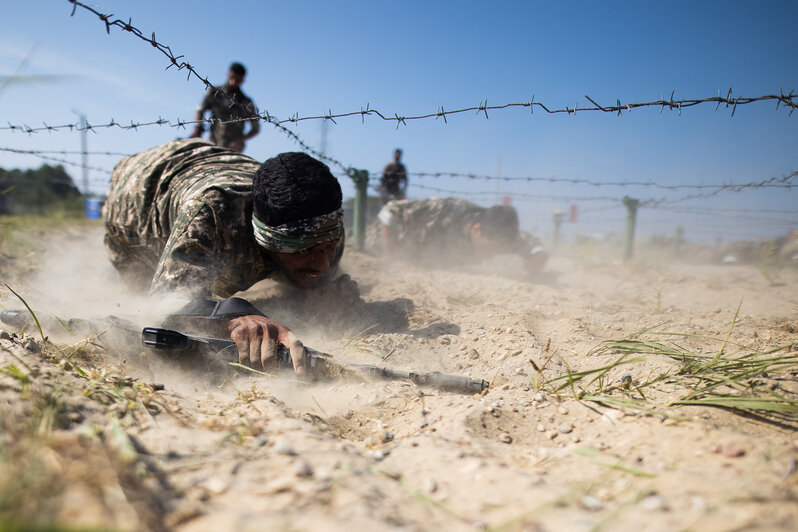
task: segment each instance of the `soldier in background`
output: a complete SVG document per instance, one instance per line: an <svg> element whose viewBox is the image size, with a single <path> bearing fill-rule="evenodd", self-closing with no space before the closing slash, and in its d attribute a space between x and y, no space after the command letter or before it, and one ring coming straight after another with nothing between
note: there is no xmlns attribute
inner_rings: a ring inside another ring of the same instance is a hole
<svg viewBox="0 0 798 532"><path fill-rule="evenodd" d="M232 63L227 74L227 84L210 88L199 106L195 117L196 125L192 135L193 139L201 137L203 132L203 121L205 113L210 110L212 122L210 130L210 140L217 145L231 148L242 153L247 140L258 134L260 129L258 112L252 100L244 94L240 87L243 83L246 73L245 67L239 63ZM246 123L250 124L249 132L244 133Z"/></svg>
<svg viewBox="0 0 798 532"><path fill-rule="evenodd" d="M385 205L378 214L378 222L381 230L383 253L387 260L403 260L431 267L456 267L477 262L502 254L513 254L522 257L526 272L535 273L542 270L548 258L548 253L538 239L520 231L517 213L512 206L496 206L485 208L459 198L430 198L421 200L407 200L393 201Z"/></svg>
<svg viewBox="0 0 798 532"><path fill-rule="evenodd" d="M394 153L394 160L384 168L380 183L380 197L384 206L388 201L405 199L407 186L408 185L406 168L400 161L402 154L401 149L396 149Z"/></svg>
<svg viewBox="0 0 798 532"><path fill-rule="evenodd" d="M179 292L190 298L215 296L228 297L266 278L275 277L300 288L317 291L324 299L350 304L360 301L357 284L346 275L334 278L344 247L344 236L341 186L325 164L303 153L282 153L261 164L251 158L200 139L175 140L121 160L114 169L103 215L106 228L105 243L112 263L128 286L155 294ZM264 365L273 360L277 342L289 347L297 373L301 373L302 345L285 326L263 316L251 315L232 319L228 326L242 359Z"/></svg>

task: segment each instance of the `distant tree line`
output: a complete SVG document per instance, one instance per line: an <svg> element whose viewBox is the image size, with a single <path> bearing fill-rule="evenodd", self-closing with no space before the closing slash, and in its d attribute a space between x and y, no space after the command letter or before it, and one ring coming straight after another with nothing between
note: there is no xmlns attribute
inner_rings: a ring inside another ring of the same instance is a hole
<svg viewBox="0 0 798 532"><path fill-rule="evenodd" d="M17 169L7 170L0 168L0 214L44 214L55 210L72 211L82 211L84 207L83 197L71 178L61 165L55 166L44 164L40 168L24 170Z"/></svg>

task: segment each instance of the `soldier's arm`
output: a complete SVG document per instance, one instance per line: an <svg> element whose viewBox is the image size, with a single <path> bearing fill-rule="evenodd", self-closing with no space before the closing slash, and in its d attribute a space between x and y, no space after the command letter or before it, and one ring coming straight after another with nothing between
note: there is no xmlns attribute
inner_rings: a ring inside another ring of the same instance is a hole
<svg viewBox="0 0 798 532"><path fill-rule="evenodd" d="M260 129L260 120L257 109L251 102L248 108L251 112L253 118L250 121L250 128L248 132L244 135L244 140L247 140L255 136L259 133Z"/></svg>
<svg viewBox="0 0 798 532"><path fill-rule="evenodd" d="M182 220L180 214L167 241L156 268L150 289L151 293L171 291L185 292L192 297L208 297L212 295L228 297L239 290L248 288L243 280L234 286L234 276L231 272L235 270L235 250L223 250L225 239L222 233L223 228L217 227L216 216L208 204L213 202L213 197L207 197L201 208L188 220ZM229 275L223 275L226 270Z"/></svg>
<svg viewBox="0 0 798 532"><path fill-rule="evenodd" d="M200 138L204 130L203 120L204 120L204 113L210 109L211 92L213 89L208 90L203 100L197 108L194 119L196 123L192 134L192 138Z"/></svg>

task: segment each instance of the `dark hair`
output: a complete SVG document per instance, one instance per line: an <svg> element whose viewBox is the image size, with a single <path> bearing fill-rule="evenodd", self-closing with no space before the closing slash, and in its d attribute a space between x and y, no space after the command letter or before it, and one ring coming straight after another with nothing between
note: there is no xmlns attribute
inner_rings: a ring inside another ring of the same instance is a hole
<svg viewBox="0 0 798 532"><path fill-rule="evenodd" d="M246 69L242 64L237 62L234 62L230 65L229 70L238 75L245 76L246 74Z"/></svg>
<svg viewBox="0 0 798 532"><path fill-rule="evenodd" d="M477 215L475 222L480 224L480 228L484 237L506 241L513 241L518 237L519 227L519 222L516 210L512 206L496 205L484 210Z"/></svg>
<svg viewBox="0 0 798 532"><path fill-rule="evenodd" d="M328 166L308 155L300 152L286 152L265 161L256 172L253 182L253 207L255 216L265 224L274 226L314 217L332 212L340 208L342 203L342 192L338 180L332 175Z"/></svg>

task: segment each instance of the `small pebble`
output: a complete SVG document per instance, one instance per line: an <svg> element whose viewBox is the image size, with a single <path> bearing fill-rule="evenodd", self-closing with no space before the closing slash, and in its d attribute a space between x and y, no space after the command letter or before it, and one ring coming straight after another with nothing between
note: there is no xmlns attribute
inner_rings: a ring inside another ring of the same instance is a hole
<svg viewBox="0 0 798 532"><path fill-rule="evenodd" d="M395 436L393 432L389 431L385 431L382 437L382 442L389 442L393 440Z"/></svg>
<svg viewBox="0 0 798 532"><path fill-rule="evenodd" d="M655 511L666 510L667 506L663 497L657 494L653 494L646 497L639 502L640 508L647 511Z"/></svg>
<svg viewBox="0 0 798 532"><path fill-rule="evenodd" d="M297 452L293 448L291 445L285 442L276 443L274 448L277 453L283 455L292 456L296 456Z"/></svg>
<svg viewBox="0 0 798 532"><path fill-rule="evenodd" d="M26 350L36 353L40 352L40 348L38 344L31 338L29 338L24 341L23 346Z"/></svg>
<svg viewBox="0 0 798 532"><path fill-rule="evenodd" d="M550 430L552 431L547 432L546 436L550 439L552 440L556 438L558 436L558 432L554 430Z"/></svg>
<svg viewBox="0 0 798 532"><path fill-rule="evenodd" d="M541 392L537 392L534 397L533 399L537 402L541 402L544 401L544 394Z"/></svg>
<svg viewBox="0 0 798 532"><path fill-rule="evenodd" d="M568 409L564 406L560 406L558 409L559 414L563 415L567 415L568 413Z"/></svg>
<svg viewBox="0 0 798 532"><path fill-rule="evenodd" d="M436 492L438 488L438 484L434 479L430 478L426 478L422 484L422 490L428 493L432 493Z"/></svg>
<svg viewBox="0 0 798 532"><path fill-rule="evenodd" d="M737 445L731 444L723 447L722 452L723 456L730 458L738 458L743 456L746 454L746 450Z"/></svg>
<svg viewBox="0 0 798 532"><path fill-rule="evenodd" d="M602 417L602 421L606 423L614 424L624 416L624 413L618 410L614 409L609 409L603 413Z"/></svg>
<svg viewBox="0 0 798 532"><path fill-rule="evenodd" d="M303 459L300 459L296 461L293 468L295 476L302 478L308 478L313 476L313 469L307 461Z"/></svg>
<svg viewBox="0 0 798 532"><path fill-rule="evenodd" d="M10 334L5 330L1 329L0 330L0 339L5 340L10 340L11 338Z"/></svg>
<svg viewBox="0 0 798 532"><path fill-rule="evenodd" d="M567 434L573 431L573 424L568 421L564 421L566 422L562 422L558 425L558 429L560 433Z"/></svg>
<svg viewBox="0 0 798 532"><path fill-rule="evenodd" d="M537 425L537 431L541 432L545 432L545 427L542 423Z"/></svg>
<svg viewBox="0 0 798 532"><path fill-rule="evenodd" d="M632 383L632 379L631 375L627 374L624 374L621 380L623 387L628 389L630 387Z"/></svg>
<svg viewBox="0 0 798 532"><path fill-rule="evenodd" d="M371 452L371 455L375 460L380 461L382 460L390 454L390 451L386 450L375 450Z"/></svg>
<svg viewBox="0 0 798 532"><path fill-rule="evenodd" d="M691 509L698 512L703 512L707 510L708 506L706 501L703 497L695 496L690 499Z"/></svg>
<svg viewBox="0 0 798 532"><path fill-rule="evenodd" d="M473 360L475 360L479 358L479 354L477 350L472 348L469 354L469 358Z"/></svg>
<svg viewBox="0 0 798 532"><path fill-rule="evenodd" d="M589 495L584 495L580 501L581 506L589 511L599 511L603 509L604 505L602 501L596 497Z"/></svg>

